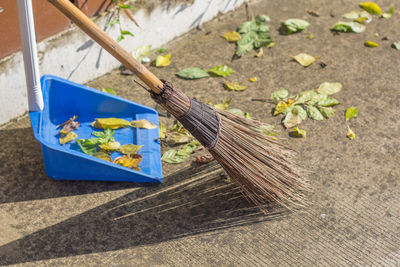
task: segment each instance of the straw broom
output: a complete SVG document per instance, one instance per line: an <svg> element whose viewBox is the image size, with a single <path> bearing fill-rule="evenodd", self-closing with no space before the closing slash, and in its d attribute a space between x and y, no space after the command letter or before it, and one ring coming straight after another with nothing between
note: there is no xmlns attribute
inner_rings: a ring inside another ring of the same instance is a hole
<svg viewBox="0 0 400 267"><path fill-rule="evenodd" d="M228 174L233 182L241 188L246 197L266 213L265 205L271 202L276 203L288 208L304 206L304 193L308 188L307 181L301 175L294 158L295 152L266 135L256 131L263 123L257 121L240 117L222 110L216 110L210 106L190 98L176 88L171 83L159 79L145 67L137 61L125 50L68 0L48 0L105 49L141 79L150 89L151 97L182 123L191 133L214 157Z"/></svg>

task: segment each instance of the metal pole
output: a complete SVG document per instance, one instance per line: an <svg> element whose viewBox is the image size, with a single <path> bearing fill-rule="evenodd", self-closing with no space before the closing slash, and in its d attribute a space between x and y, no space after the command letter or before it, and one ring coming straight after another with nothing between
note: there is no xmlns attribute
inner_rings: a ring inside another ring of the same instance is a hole
<svg viewBox="0 0 400 267"><path fill-rule="evenodd" d="M37 53L35 30L33 17L32 0L17 0L19 22L23 54L25 73L27 88L29 108L29 111L39 111L43 109L43 99L40 82L40 78Z"/></svg>

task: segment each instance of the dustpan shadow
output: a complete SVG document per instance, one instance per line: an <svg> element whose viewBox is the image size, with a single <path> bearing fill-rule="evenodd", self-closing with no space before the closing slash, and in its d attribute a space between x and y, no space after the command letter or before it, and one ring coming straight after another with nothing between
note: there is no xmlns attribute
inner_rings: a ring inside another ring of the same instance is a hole
<svg viewBox="0 0 400 267"><path fill-rule="evenodd" d="M158 187L148 187L140 188L119 198L64 221L4 245L0 247L0 264L11 264L78 255L116 250L157 243L186 236L269 220L277 220L286 215L285 211L270 206L270 214L264 215L244 198L236 186L221 180L221 168L215 162L205 166L187 169L165 178L166 183Z"/></svg>
<svg viewBox="0 0 400 267"><path fill-rule="evenodd" d="M19 128L17 129L4 129L0 130L1 149L0 150L0 203L5 203L34 200L86 194L137 187L138 186L143 186L143 184L139 184L123 182L105 182L83 181L70 181L52 180L45 174L41 146L34 136L31 128Z"/></svg>

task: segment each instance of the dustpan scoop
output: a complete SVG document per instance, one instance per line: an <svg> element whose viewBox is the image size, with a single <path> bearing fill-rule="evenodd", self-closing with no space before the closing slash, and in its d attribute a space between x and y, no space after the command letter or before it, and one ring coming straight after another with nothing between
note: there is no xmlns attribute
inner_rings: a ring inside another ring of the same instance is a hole
<svg viewBox="0 0 400 267"><path fill-rule="evenodd" d="M40 78L38 61L35 30L34 26L34 22L32 4L32 0L17 0L18 14L22 47L24 65L27 89L28 103L29 107L29 111L41 111L44 106L43 99L40 82Z"/></svg>

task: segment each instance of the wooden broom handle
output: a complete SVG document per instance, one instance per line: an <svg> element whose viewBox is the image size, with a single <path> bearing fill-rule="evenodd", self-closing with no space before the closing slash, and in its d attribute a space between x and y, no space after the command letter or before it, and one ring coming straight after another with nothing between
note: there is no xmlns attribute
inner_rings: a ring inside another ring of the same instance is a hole
<svg viewBox="0 0 400 267"><path fill-rule="evenodd" d="M129 53L99 27L78 8L68 0L47 0L51 3L86 33L101 46L106 50L126 67L136 74L154 93L160 93L163 87L163 83L152 73L147 68L141 64Z"/></svg>

